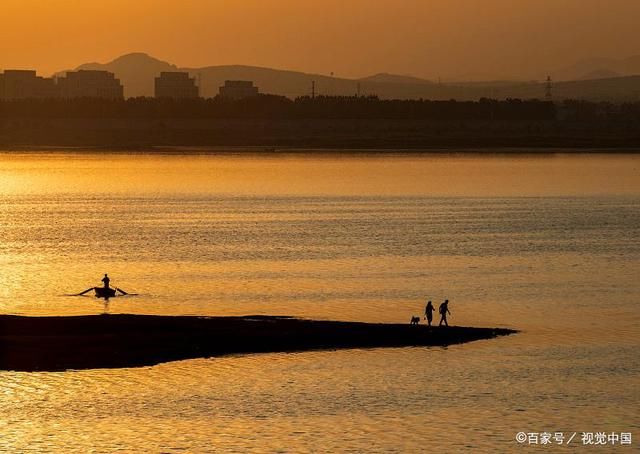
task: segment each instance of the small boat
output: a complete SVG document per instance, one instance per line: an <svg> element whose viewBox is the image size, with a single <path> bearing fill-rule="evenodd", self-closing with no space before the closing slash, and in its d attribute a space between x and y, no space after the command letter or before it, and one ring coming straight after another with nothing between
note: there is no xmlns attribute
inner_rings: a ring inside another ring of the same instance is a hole
<svg viewBox="0 0 640 454"><path fill-rule="evenodd" d="M94 287L95 295L98 298L106 298L115 297L116 293L116 289L112 288L98 287Z"/></svg>
<svg viewBox="0 0 640 454"><path fill-rule="evenodd" d="M136 295L134 294L130 294L121 289L117 287L90 287L82 292L70 296L81 296L93 290L95 293L95 297L99 298L103 298L107 299L116 296L117 292L123 295Z"/></svg>

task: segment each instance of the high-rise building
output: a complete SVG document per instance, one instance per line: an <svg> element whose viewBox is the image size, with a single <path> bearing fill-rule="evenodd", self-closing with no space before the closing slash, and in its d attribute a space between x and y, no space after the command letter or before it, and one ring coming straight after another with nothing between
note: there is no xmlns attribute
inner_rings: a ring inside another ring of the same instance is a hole
<svg viewBox="0 0 640 454"><path fill-rule="evenodd" d="M36 75L36 71L30 70L5 70L0 76L0 99L14 99L37 98L41 99L56 97L57 92L53 78L44 78Z"/></svg>
<svg viewBox="0 0 640 454"><path fill-rule="evenodd" d="M233 99L241 99L259 95L258 87L254 86L252 81L228 80L225 81L225 85L219 88L219 95L224 98Z"/></svg>
<svg viewBox="0 0 640 454"><path fill-rule="evenodd" d="M101 98L120 99L124 97L123 91L123 87L119 79L116 79L114 74L106 71L88 70L75 71L67 72L65 77L61 77L57 79L57 84L59 95L63 98L73 98L86 97Z"/></svg>
<svg viewBox="0 0 640 454"><path fill-rule="evenodd" d="M161 72L159 77L155 77L155 98L162 98L185 99L196 98L199 96L199 91L194 78L190 78L188 72Z"/></svg>

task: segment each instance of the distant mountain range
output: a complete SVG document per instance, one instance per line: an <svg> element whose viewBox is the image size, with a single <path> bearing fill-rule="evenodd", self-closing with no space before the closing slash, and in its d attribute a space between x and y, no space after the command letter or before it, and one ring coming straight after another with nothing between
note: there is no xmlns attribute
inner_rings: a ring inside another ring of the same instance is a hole
<svg viewBox="0 0 640 454"><path fill-rule="evenodd" d="M516 81L504 81L439 83L411 76L382 73L359 79L350 79L268 68L238 65L211 66L199 68L182 68L170 63L159 60L143 53L130 53L105 64L89 62L74 69L106 70L114 73L123 83L126 97L154 96L154 79L163 71L185 71L198 80L202 96L214 97L225 80L251 80L258 86L261 92L286 96L292 98L311 94L311 87L314 82L317 95L375 95L385 99L416 99L420 98L438 100L454 99L463 100L475 100L482 97L503 98L545 98L545 83L541 81L528 82ZM554 80L552 91L554 99L575 98L598 100L609 100L640 99L640 77L631 74L640 74L640 55L623 60L605 59L585 60L551 74Z"/></svg>
<svg viewBox="0 0 640 454"><path fill-rule="evenodd" d="M601 58L594 58L581 60L571 65L552 73L552 77L557 80L585 80L640 75L640 54L623 59Z"/></svg>
<svg viewBox="0 0 640 454"><path fill-rule="evenodd" d="M380 74L358 80L341 78L322 75L259 67L238 65L211 66L199 68L180 68L170 63L159 60L143 53L133 53L119 57L108 63L89 63L78 66L75 70L106 70L114 73L123 83L126 97L153 96L154 90L154 79L161 71L187 71L199 81L202 96L209 97L215 96L225 80L251 80L259 87L261 92L281 95L293 98L311 94L313 81L318 95L355 95L359 89L361 94L374 94L386 98L404 97L413 98L423 95L437 96L437 90L424 90L425 86L433 87L438 85L426 80L413 77L388 74Z"/></svg>
<svg viewBox="0 0 640 454"><path fill-rule="evenodd" d="M406 84L433 84L434 82L424 79L412 76L400 75L385 73L379 73L372 76L365 77L358 80L364 82L383 83Z"/></svg>

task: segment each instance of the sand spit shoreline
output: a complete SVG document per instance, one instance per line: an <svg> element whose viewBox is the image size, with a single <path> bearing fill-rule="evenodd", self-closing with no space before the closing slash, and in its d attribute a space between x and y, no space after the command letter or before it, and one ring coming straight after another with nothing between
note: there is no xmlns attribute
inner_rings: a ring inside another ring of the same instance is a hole
<svg viewBox="0 0 640 454"><path fill-rule="evenodd" d="M61 371L75 369L142 367L171 361L239 354L286 352L364 348L427 346L445 346L513 334L518 331L502 328L453 327L429 328L424 325L366 323L312 320L273 316L214 317L136 315L124 314L106 314L83 316L35 317L0 315L0 370L25 371Z"/></svg>

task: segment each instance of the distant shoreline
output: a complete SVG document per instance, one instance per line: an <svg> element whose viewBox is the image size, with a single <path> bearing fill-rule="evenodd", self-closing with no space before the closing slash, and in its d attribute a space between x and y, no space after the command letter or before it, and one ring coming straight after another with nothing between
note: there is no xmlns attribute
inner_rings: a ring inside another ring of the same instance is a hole
<svg viewBox="0 0 640 454"><path fill-rule="evenodd" d="M517 332L506 328L439 327L429 328L425 325L360 323L355 322L321 321L271 316L222 317L162 316L118 314L113 315L38 317L0 315L0 370L29 371L62 371L72 369L116 368L149 366L170 361L238 354L289 352L367 348L434 346L444 346L509 335Z"/></svg>
<svg viewBox="0 0 640 454"><path fill-rule="evenodd" d="M550 121L433 121L418 118L414 119L354 118L350 119L220 118L181 118L165 119L143 118L25 118L0 120L0 149L25 149L106 150L184 152L225 152L284 153L378 153L401 152L406 154L455 152L459 151L515 153L524 150L530 153L616 150L626 153L640 153L640 124L610 122L605 124Z"/></svg>
<svg viewBox="0 0 640 454"><path fill-rule="evenodd" d="M357 156L405 156L428 155L528 155L582 154L592 155L597 154L609 155L618 154L622 155L635 154L640 154L640 147L572 147L463 147L385 148L305 147L237 146L142 146L94 146L35 145L5 146L0 144L0 154L20 153L29 154L45 153L110 154L171 155L211 155L234 156L252 155L263 156L284 156L289 155L302 156L306 155Z"/></svg>

